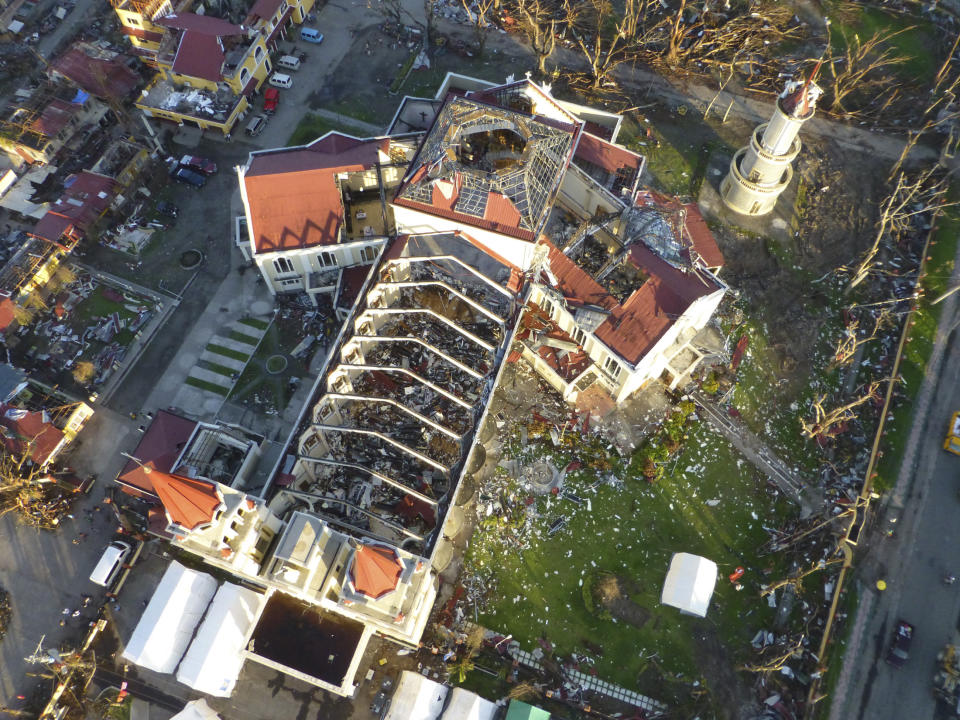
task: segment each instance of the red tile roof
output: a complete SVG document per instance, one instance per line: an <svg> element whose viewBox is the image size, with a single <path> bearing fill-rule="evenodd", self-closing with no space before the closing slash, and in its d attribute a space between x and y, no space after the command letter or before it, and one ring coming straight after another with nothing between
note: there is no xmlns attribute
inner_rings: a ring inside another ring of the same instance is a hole
<svg viewBox="0 0 960 720"><path fill-rule="evenodd" d="M356 591L374 599L377 599L396 589L400 577L403 571L403 566L396 553L393 549L377 545L360 544L355 553L351 573L351 580Z"/></svg>
<svg viewBox="0 0 960 720"><path fill-rule="evenodd" d="M695 250L701 257L706 267L711 268L719 268L725 264L725 260L713 234L709 228L696 202L683 205L686 211L686 228Z"/></svg>
<svg viewBox="0 0 960 720"><path fill-rule="evenodd" d="M80 47L72 47L51 64L51 69L67 78L86 91L101 98L120 99L130 94L139 82L139 76L118 58L107 60L88 56Z"/></svg>
<svg viewBox="0 0 960 720"><path fill-rule="evenodd" d="M279 8L285 4L285 0L256 0L250 10L249 14L256 17L268 20L274 16Z"/></svg>
<svg viewBox="0 0 960 720"><path fill-rule="evenodd" d="M31 129L48 137L55 135L65 128L73 117L79 111L80 106L55 97L44 109L41 114L32 124Z"/></svg>
<svg viewBox="0 0 960 720"><path fill-rule="evenodd" d="M620 307L614 309L610 316L595 332L596 337L630 363L635 364L643 358L676 320L696 299L719 290L718 286L701 279L692 273L683 273L661 259L640 243L630 248L629 261L650 276Z"/></svg>
<svg viewBox="0 0 960 720"><path fill-rule="evenodd" d="M594 305L609 311L609 317L593 332L597 338L629 363L636 364L651 349L678 317L698 298L714 292L720 288L691 273L684 273L662 260L641 244L632 245L628 260L645 273L649 278L621 304L571 259L547 241L541 240L548 248L550 269L557 281L556 286L571 305Z"/></svg>
<svg viewBox="0 0 960 720"><path fill-rule="evenodd" d="M64 437L63 432L52 424L45 411L29 411L6 404L0 403L0 434L7 452L17 455L28 451L33 462L41 465L47 461L60 445Z"/></svg>
<svg viewBox="0 0 960 720"><path fill-rule="evenodd" d="M62 196L50 208L31 231L32 235L57 243L63 235L72 225L84 231L105 212L115 197L116 181L109 177L83 170L80 174L68 176Z"/></svg>
<svg viewBox="0 0 960 720"><path fill-rule="evenodd" d="M163 505L170 523L175 524L187 530L193 530L212 521L216 512L224 503L216 486L210 481L183 477L154 470L149 473L155 492Z"/></svg>
<svg viewBox="0 0 960 720"><path fill-rule="evenodd" d="M173 72L187 76L200 78L214 82L222 80L222 72L225 55L221 41L218 36L195 31L186 31L182 34L172 67Z"/></svg>
<svg viewBox="0 0 960 720"><path fill-rule="evenodd" d="M165 410L159 410L131 455L139 460L162 472L170 472L173 468L173 464L182 451L197 425L196 421L190 420ZM118 477L120 481L137 487L148 492L153 492L153 486L148 473L144 473L139 463L129 459Z"/></svg>
<svg viewBox="0 0 960 720"><path fill-rule="evenodd" d="M366 264L346 268L342 270L339 294L337 299L336 306L344 308L352 308L360 291L372 268L372 264Z"/></svg>
<svg viewBox="0 0 960 720"><path fill-rule="evenodd" d="M13 323L16 318L16 305L9 297L0 298L0 331L4 331Z"/></svg>
<svg viewBox="0 0 960 720"><path fill-rule="evenodd" d="M643 166L643 156L584 132L580 134L580 138L575 155L575 159L581 159L600 167L612 174L616 174L620 168L627 168L635 173Z"/></svg>
<svg viewBox="0 0 960 720"><path fill-rule="evenodd" d="M330 133L309 146L253 155L243 178L250 214L250 230L256 253L260 253L330 244L337 242L344 213L340 192L334 178L340 172L357 172L374 167L380 153L389 151L389 139L358 139L336 133Z"/></svg>
<svg viewBox="0 0 960 720"><path fill-rule="evenodd" d="M610 310L617 305L616 299L605 290L594 278L571 259L547 240L540 241L548 247L548 260L551 271L557 282L554 286L574 305L591 305Z"/></svg>

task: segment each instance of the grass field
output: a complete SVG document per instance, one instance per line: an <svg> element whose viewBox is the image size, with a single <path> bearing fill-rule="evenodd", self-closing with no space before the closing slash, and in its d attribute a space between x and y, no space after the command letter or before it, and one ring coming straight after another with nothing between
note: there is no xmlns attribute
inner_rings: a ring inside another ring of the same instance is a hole
<svg viewBox="0 0 960 720"><path fill-rule="evenodd" d="M610 469L580 469L567 476L566 487L585 501L581 504L550 496L539 497L525 512L523 492L514 487L505 491L507 511L483 518L467 553L467 567L487 584L486 606L480 611L480 623L500 632L511 633L529 649L540 635L549 639L561 655L574 651L593 656L599 676L631 688L638 688L638 676L654 658L665 673L690 679L700 676L691 628L699 621L658 603L663 581L673 552L701 554L717 562L720 574L708 617L726 647L740 650L769 618L770 609L756 597L760 579L753 552L768 537L761 524L775 526L785 509L773 502L752 467L705 425L693 424L684 449L675 456L661 481L651 485L642 478L631 478L627 462L615 461ZM588 588L601 572L616 575L630 588L630 600L649 616L642 628L615 618L598 607ZM559 469L575 458L584 459L583 448L557 449L547 440L532 439L524 449L512 443L522 464L550 457ZM743 592L737 592L725 576L741 565L747 568ZM560 516L567 516L567 525L551 537L546 529ZM589 643L603 647L602 657L586 649Z"/></svg>

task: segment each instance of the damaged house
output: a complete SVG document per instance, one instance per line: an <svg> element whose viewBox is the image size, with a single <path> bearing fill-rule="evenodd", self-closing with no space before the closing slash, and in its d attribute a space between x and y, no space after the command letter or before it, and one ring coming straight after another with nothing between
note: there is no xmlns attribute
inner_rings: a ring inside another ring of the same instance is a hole
<svg viewBox="0 0 960 720"><path fill-rule="evenodd" d="M347 318L282 453L261 488L189 474L176 459L183 449L177 444L147 471L135 464L124 471L149 480L160 503L153 531L174 536L177 543L266 594L243 657L344 696L354 694L361 657L374 633L414 648L423 634L450 553L443 532L463 477L483 462L476 438L507 362L524 360L570 401L610 408L651 380L680 384L703 357L697 338L726 292L716 273L724 261L697 208L640 188L644 158L615 144L620 116L558 101L530 79L500 85L449 75L435 99L406 98L391 126L408 134L362 139L332 132L305 146L253 153L238 171L249 252L273 293L331 294ZM338 299L348 283L352 305ZM170 432L185 443L186 429Z"/></svg>

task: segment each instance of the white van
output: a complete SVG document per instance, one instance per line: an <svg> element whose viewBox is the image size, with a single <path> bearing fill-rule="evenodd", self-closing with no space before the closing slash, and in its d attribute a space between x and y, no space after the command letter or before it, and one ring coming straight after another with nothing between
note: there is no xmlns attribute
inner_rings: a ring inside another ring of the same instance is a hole
<svg viewBox="0 0 960 720"><path fill-rule="evenodd" d="M288 75L274 72L269 79L269 84L275 87L287 89L292 88L292 78Z"/></svg>
<svg viewBox="0 0 960 720"><path fill-rule="evenodd" d="M295 71L299 69L301 63L298 58L290 55L283 55L276 62L276 66Z"/></svg>
<svg viewBox="0 0 960 720"><path fill-rule="evenodd" d="M125 542L117 540L108 545L89 578L91 582L104 587L110 587L116 578L125 561L132 549L130 545Z"/></svg>

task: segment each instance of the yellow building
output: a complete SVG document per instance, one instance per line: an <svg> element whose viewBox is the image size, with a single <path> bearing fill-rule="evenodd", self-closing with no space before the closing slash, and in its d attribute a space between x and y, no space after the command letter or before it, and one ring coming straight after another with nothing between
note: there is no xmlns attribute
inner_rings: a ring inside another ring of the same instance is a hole
<svg viewBox="0 0 960 720"><path fill-rule="evenodd" d="M198 126L202 129L218 129L224 134L230 133L238 117L249 105L248 97L261 87L271 70L271 64L265 38L258 30L214 17L188 13L162 18L156 22L168 31L155 54L159 74L137 101L136 106L149 116Z"/></svg>
<svg viewBox="0 0 960 720"><path fill-rule="evenodd" d="M127 37L134 49L134 53L150 65L155 64L155 58L165 34L165 28L154 21L171 14L188 12L194 0L183 0L175 5L169 0L110 0L120 22L122 31Z"/></svg>

